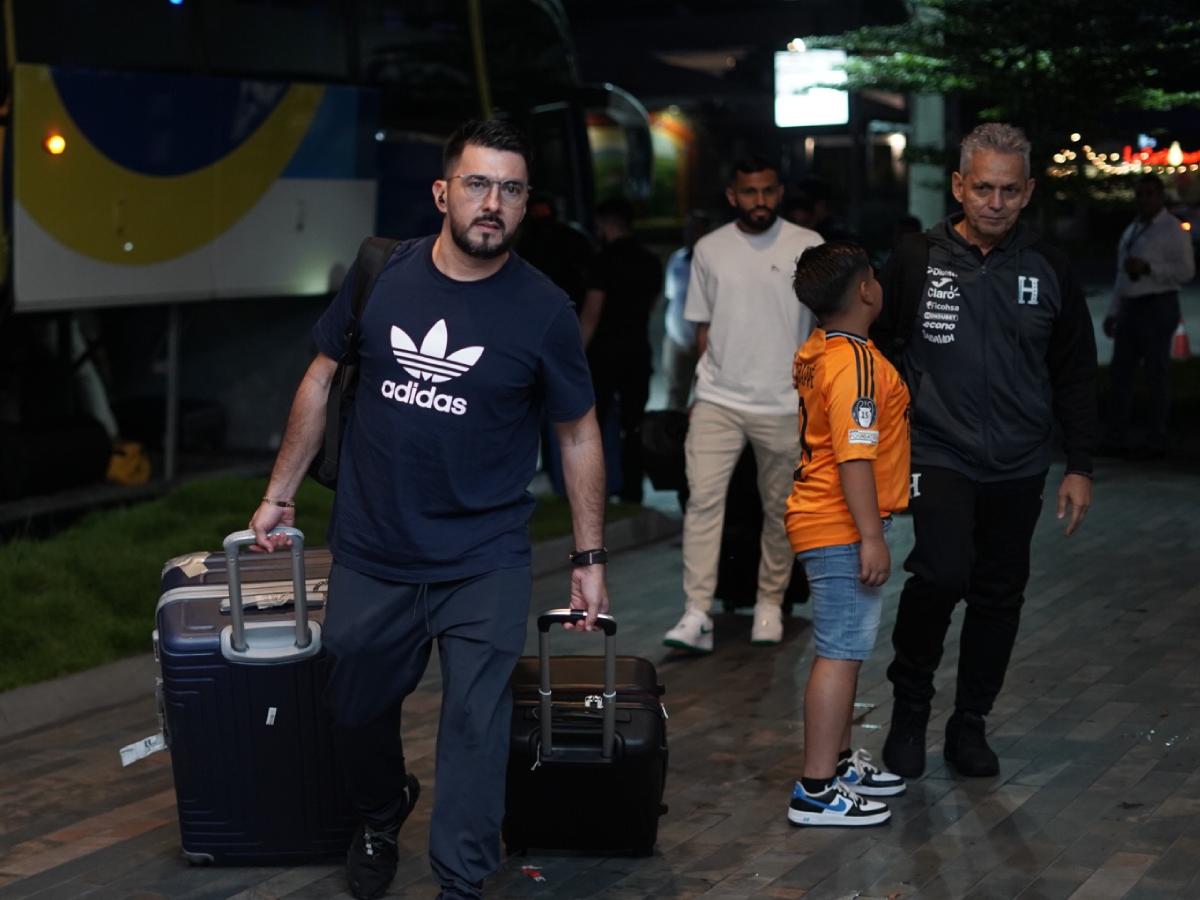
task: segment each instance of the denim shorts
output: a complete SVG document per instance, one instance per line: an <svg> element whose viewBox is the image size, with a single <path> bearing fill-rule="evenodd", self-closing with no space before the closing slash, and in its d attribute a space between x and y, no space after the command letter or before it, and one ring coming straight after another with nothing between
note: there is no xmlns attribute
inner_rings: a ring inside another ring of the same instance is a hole
<svg viewBox="0 0 1200 900"><path fill-rule="evenodd" d="M870 655L874 646L881 616L882 587L869 587L859 580L860 566L859 543L814 548L795 555L803 565L809 585L816 654L822 658L840 660L866 660ZM884 521L885 540L890 529L891 519Z"/></svg>

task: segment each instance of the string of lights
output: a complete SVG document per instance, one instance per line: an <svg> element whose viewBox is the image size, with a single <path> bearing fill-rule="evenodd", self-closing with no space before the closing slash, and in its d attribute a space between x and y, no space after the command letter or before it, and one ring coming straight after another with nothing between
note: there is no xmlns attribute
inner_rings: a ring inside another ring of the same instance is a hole
<svg viewBox="0 0 1200 900"><path fill-rule="evenodd" d="M1078 174L1081 169L1086 177L1116 176L1145 173L1164 174L1181 174L1200 171L1200 151L1184 152L1176 140L1166 149L1142 148L1136 151L1129 145L1124 146L1121 152L1107 152L1094 150L1089 144L1082 144L1078 150L1068 146L1061 149L1053 155L1053 165L1047 166L1047 173L1053 177L1066 177ZM1079 133L1072 133L1070 137L1071 143L1079 145L1083 139Z"/></svg>

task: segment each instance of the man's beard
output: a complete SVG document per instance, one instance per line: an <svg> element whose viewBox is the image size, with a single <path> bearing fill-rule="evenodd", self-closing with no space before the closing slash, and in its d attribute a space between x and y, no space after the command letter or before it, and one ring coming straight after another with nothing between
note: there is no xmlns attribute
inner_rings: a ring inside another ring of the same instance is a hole
<svg viewBox="0 0 1200 900"><path fill-rule="evenodd" d="M499 217L483 215L474 219L464 227L457 223L451 218L450 222L452 238L457 246L465 253L474 258L481 260L495 259L507 252L515 238L515 233L509 233L505 227L504 223ZM480 222L489 222L499 226L500 231L487 242L472 240L469 234L470 228Z"/></svg>
<svg viewBox="0 0 1200 900"><path fill-rule="evenodd" d="M738 207L737 218L749 231L760 232L768 230L775 222L778 216L777 211L763 206L757 206L748 210ZM765 219L757 219L752 216L759 211L769 213Z"/></svg>

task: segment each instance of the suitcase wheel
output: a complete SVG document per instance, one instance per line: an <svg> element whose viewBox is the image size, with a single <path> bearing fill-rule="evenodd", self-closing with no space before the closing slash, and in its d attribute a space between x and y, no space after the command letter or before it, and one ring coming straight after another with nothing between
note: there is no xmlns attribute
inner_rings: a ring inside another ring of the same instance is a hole
<svg viewBox="0 0 1200 900"><path fill-rule="evenodd" d="M210 853L192 852L183 849L182 854L190 866L209 866L214 862L214 858Z"/></svg>

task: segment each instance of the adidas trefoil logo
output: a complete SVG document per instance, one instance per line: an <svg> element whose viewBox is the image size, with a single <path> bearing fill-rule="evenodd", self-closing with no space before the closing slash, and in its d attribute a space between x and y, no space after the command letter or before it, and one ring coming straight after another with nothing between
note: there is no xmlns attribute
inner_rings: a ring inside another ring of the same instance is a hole
<svg viewBox="0 0 1200 900"><path fill-rule="evenodd" d="M394 325L391 329L391 342L396 359L408 374L417 379L439 383L446 382L467 372L479 361L485 348L481 346L464 347L447 355L448 332L445 320L441 319L433 325L423 339L419 349L405 331Z"/></svg>
<svg viewBox="0 0 1200 900"><path fill-rule="evenodd" d="M383 396L396 402L460 416L467 412L467 400L440 392L435 385L449 381L466 373L480 360L485 348L481 346L464 347L447 355L448 332L444 318L433 325L423 339L419 349L405 331L396 326L392 326L390 335L394 356L406 373L415 380L402 384L386 379L381 386Z"/></svg>

